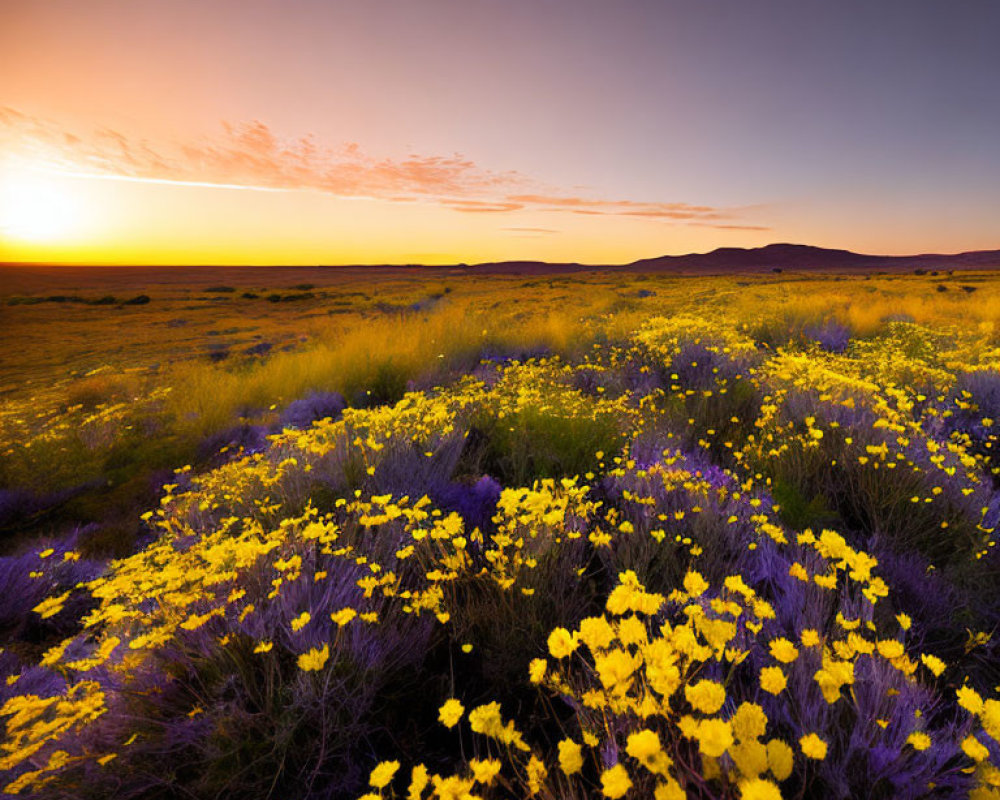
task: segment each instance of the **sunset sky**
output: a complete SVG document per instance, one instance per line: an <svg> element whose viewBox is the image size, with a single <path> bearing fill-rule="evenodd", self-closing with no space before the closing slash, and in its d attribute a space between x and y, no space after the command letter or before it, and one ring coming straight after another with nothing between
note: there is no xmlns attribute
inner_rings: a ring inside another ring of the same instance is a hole
<svg viewBox="0 0 1000 800"><path fill-rule="evenodd" d="M0 260L141 263L455 263L528 258L614 264L664 254L790 241L876 253L950 252L1000 247L1000 6L996 0L649 0L290 0L169 0L0 0Z"/></svg>

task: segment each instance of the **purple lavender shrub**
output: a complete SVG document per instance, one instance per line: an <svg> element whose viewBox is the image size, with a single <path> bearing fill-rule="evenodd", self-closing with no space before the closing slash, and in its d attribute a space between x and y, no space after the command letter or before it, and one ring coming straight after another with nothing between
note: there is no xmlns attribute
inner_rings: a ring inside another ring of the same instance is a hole
<svg viewBox="0 0 1000 800"><path fill-rule="evenodd" d="M316 421L327 418L336 420L347 405L346 401L340 393L327 391L314 391L304 397L292 402L282 410L279 420L279 425L284 428L307 428Z"/></svg>
<svg viewBox="0 0 1000 800"><path fill-rule="evenodd" d="M817 324L806 325L801 332L806 339L816 342L822 349L832 353L842 353L846 351L850 343L851 337L851 332L849 328L836 320L831 318Z"/></svg>

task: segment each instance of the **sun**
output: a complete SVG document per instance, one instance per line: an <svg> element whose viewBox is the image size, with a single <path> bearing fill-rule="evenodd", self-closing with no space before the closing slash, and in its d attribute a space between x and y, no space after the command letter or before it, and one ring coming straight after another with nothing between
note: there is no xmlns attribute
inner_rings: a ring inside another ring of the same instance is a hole
<svg viewBox="0 0 1000 800"><path fill-rule="evenodd" d="M86 212L85 205L71 182L31 170L0 170L0 234L6 238L38 243L56 242L70 238L81 232Z"/></svg>

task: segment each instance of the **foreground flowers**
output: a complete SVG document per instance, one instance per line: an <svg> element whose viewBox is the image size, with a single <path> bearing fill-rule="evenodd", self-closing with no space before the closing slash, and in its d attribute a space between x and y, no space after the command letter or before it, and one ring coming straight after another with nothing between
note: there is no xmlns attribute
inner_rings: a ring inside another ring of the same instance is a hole
<svg viewBox="0 0 1000 800"><path fill-rule="evenodd" d="M31 570L53 587L29 606L40 624L67 624L64 633L31 663L5 653L0 762L6 792L84 798L146 792L150 779L166 797L182 779L193 796L228 796L226 758L235 758L257 791L278 784L291 797L327 790L370 797L581 796L679 798L696 791L741 798L860 795L876 782L894 797L993 795L1000 786L1000 720L993 627L999 619L994 525L1000 512L987 442L946 423L972 402L944 390L932 404L924 383L947 366L913 362L914 383L862 346L835 356L811 351L768 352L735 326L682 317L648 320L629 342L598 350L576 365L549 358L492 367L436 392L411 393L393 407L347 410L342 418L274 436L268 450L192 477L147 517L159 538L87 581L60 578L77 562L48 547L33 556ZM170 758L175 772L152 768Z"/></svg>

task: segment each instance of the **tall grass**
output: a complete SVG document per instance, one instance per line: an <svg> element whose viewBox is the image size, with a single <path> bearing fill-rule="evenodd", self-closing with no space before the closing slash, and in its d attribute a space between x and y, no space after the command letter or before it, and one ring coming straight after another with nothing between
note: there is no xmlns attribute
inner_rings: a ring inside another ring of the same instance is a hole
<svg viewBox="0 0 1000 800"><path fill-rule="evenodd" d="M281 405L316 389L340 391L354 406L397 401L410 383L420 380L426 385L472 368L481 358L497 354L515 357L541 350L574 353L586 344L587 332L578 315L544 308L515 312L497 313L450 303L425 314L376 315L349 327L332 324L321 332L314 343L299 350L278 353L266 361L237 364L226 370L205 362L186 362L174 368L165 380L175 387L167 407L182 429L201 434L220 428L237 416L255 416L275 404Z"/></svg>

